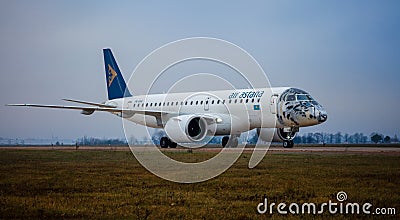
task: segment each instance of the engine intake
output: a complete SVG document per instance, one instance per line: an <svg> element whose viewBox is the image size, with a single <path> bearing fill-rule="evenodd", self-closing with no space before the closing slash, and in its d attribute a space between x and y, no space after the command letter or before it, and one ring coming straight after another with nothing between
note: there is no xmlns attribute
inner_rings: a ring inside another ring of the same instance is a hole
<svg viewBox="0 0 400 220"><path fill-rule="evenodd" d="M180 116L174 117L168 120L164 128L167 135L171 139L175 142L179 143L192 142L197 142L203 140L207 134L207 123L205 119L199 116L191 115L184 115Z"/></svg>

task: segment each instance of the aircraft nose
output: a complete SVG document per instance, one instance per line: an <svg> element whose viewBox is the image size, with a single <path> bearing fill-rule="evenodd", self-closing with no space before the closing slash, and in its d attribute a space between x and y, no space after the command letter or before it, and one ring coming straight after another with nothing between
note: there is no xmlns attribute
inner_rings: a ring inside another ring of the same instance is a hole
<svg viewBox="0 0 400 220"><path fill-rule="evenodd" d="M322 110L319 110L318 122L321 123L325 122L327 119L327 112L325 110L321 109Z"/></svg>

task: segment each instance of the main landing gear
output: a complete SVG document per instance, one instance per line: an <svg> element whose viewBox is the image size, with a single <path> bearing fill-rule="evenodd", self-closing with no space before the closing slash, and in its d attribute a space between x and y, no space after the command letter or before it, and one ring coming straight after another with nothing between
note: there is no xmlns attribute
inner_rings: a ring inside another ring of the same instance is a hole
<svg viewBox="0 0 400 220"><path fill-rule="evenodd" d="M232 137L226 136L225 135L222 139L222 147L227 147L236 148L238 145L238 137L234 135L230 136Z"/></svg>
<svg viewBox="0 0 400 220"><path fill-rule="evenodd" d="M162 148L166 148L170 147L171 148L175 148L177 147L177 143L176 143L172 141L167 137L162 137L160 140L160 147Z"/></svg>
<svg viewBox="0 0 400 220"><path fill-rule="evenodd" d="M225 147L236 148L238 145L238 137L235 135L231 135L233 136L224 136L222 139L222 146ZM160 147L163 148L176 148L178 144L172 141L167 137L162 137L160 140Z"/></svg>

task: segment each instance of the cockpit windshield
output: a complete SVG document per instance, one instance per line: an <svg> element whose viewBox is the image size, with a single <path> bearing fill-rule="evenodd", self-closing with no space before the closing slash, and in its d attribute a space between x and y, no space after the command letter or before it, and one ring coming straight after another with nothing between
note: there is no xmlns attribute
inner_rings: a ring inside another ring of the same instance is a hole
<svg viewBox="0 0 400 220"><path fill-rule="evenodd" d="M286 97L286 101L295 101L296 100L295 95L289 95Z"/></svg>
<svg viewBox="0 0 400 220"><path fill-rule="evenodd" d="M298 101L313 101L314 99L308 94L297 94L296 96Z"/></svg>
<svg viewBox="0 0 400 220"><path fill-rule="evenodd" d="M283 93L280 98L281 101L308 101L312 103L316 103L316 102L311 96L311 95L304 91L296 88L291 88L283 92Z"/></svg>

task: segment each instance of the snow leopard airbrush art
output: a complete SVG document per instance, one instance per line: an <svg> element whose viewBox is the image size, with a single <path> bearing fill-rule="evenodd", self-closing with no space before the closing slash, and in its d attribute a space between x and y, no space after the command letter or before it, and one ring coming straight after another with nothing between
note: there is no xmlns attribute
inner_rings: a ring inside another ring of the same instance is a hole
<svg viewBox="0 0 400 220"><path fill-rule="evenodd" d="M279 99L278 112L278 119L279 123L285 126L295 127L302 126L309 126L326 121L327 115L325 111L321 105L316 101L306 92L302 90L294 88L290 88L283 93Z"/></svg>

